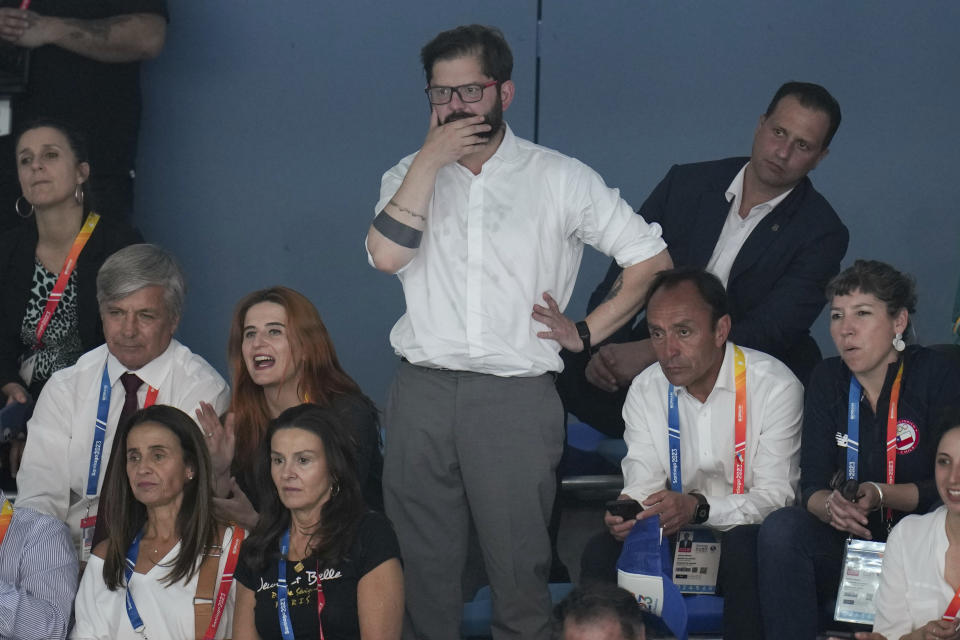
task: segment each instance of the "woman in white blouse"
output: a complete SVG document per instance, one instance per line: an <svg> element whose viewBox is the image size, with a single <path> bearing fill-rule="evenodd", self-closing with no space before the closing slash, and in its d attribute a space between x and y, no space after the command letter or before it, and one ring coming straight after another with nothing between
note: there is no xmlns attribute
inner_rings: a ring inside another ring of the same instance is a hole
<svg viewBox="0 0 960 640"><path fill-rule="evenodd" d="M908 516L895 526L890 535L886 546L880 584L875 600L877 612L873 633L856 633L857 640L905 640L960 639L956 620L946 620L947 615L956 616L960 600L951 606L960 585L960 414L953 415L941 437L935 459L935 482L944 505L929 514Z"/></svg>
<svg viewBox="0 0 960 640"><path fill-rule="evenodd" d="M172 640L203 637L230 638L235 591L231 580L243 531L217 524L213 516L211 462L202 433L191 418L174 407L155 405L137 412L118 430L116 456L124 456L126 474L111 474L104 489L111 528L106 539L95 548L83 576L76 602L76 623L71 639L120 639L163 638ZM121 459L110 464L121 465Z"/></svg>

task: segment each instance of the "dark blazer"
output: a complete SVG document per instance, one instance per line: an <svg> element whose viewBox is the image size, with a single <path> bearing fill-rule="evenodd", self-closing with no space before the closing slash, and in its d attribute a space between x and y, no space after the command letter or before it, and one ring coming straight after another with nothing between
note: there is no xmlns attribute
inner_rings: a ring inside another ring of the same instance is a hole
<svg viewBox="0 0 960 640"><path fill-rule="evenodd" d="M838 273L848 244L850 234L828 202L816 191L807 176L757 226L744 243L733 264L727 288L732 326L730 339L737 344L763 351L781 360L805 383L822 355L808 331L826 303L824 288L830 278ZM675 266L707 267L731 206L725 196L727 188L749 158L741 157L708 162L673 166L637 212L649 222L659 223ZM624 342L649 337L642 311L612 336L607 342ZM588 311L599 305L621 271L614 261L604 280L591 295ZM575 391L561 385L561 394L570 397L569 409L588 422L573 406L579 401L571 396L589 393L578 385ZM573 364L580 379L584 365ZM589 392L591 404L603 399ZM601 393L610 399L618 394Z"/></svg>
<svg viewBox="0 0 960 640"><path fill-rule="evenodd" d="M23 224L0 235L0 386L10 382L21 382L19 375L18 357L26 350L20 334L33 280L36 247L38 239L36 223ZM106 258L122 247L142 241L140 233L124 224L101 218L79 257L76 268L78 295L77 303L78 321L81 344L85 352L103 343L103 331L96 296L96 274ZM36 400L41 385L32 385L30 391Z"/></svg>

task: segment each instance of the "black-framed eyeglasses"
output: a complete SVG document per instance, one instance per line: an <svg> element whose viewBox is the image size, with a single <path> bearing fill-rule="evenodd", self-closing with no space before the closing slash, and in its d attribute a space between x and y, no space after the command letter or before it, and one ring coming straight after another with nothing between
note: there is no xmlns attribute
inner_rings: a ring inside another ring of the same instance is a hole
<svg viewBox="0 0 960 640"><path fill-rule="evenodd" d="M431 104L436 105L441 105L449 103L452 99L453 92L456 92L462 102L467 103L475 103L482 99L485 88L498 84L496 80L485 83L474 83L453 87L440 86L426 87L425 92Z"/></svg>

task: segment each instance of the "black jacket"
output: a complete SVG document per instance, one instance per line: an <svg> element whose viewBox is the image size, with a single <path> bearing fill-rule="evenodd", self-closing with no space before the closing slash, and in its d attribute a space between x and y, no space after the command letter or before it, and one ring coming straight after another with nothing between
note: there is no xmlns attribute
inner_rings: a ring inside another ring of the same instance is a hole
<svg viewBox="0 0 960 640"><path fill-rule="evenodd" d="M0 235L0 386L10 382L22 382L19 376L19 358L28 349L21 339L21 328L32 285L38 236L36 224L23 224ZM96 274L106 258L122 247L142 241L139 232L124 224L101 218L79 257L76 268L78 295L77 306L80 340L84 352L102 344L104 340L96 296ZM42 383L32 385L29 390L35 399L42 387Z"/></svg>

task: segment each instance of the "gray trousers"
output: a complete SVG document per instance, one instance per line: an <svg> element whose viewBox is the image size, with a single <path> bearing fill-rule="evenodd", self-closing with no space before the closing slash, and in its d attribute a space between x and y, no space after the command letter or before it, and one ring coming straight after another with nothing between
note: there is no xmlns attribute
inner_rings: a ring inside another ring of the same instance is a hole
<svg viewBox="0 0 960 640"><path fill-rule="evenodd" d="M404 565L406 609L404 639L447 640L459 638L463 599L461 585L471 519L474 523L492 592L492 634L494 639L519 638L526 640L549 639L551 606L547 585L551 557L547 526L556 489L555 471L563 449L563 411L551 374L530 378L506 378L476 373L429 369L402 362L392 385L386 412L384 494L386 511L398 534Z"/></svg>

